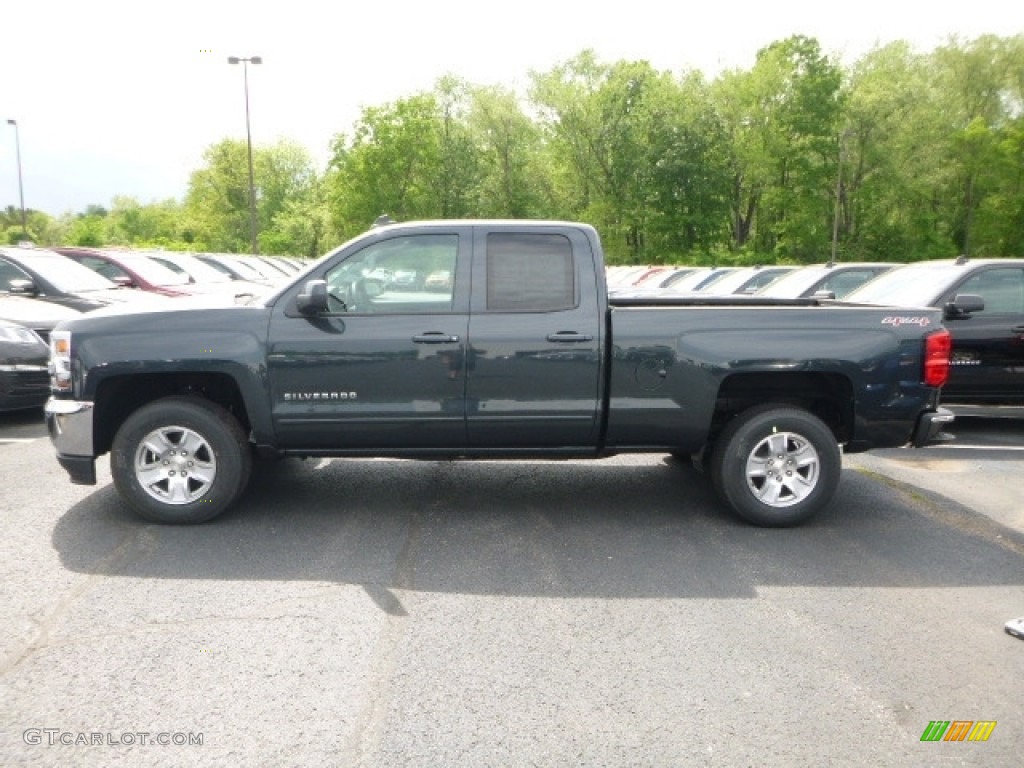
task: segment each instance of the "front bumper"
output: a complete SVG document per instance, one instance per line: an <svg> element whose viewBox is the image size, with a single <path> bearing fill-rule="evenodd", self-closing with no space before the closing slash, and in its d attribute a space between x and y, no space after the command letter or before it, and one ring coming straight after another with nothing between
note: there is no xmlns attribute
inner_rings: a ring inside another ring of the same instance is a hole
<svg viewBox="0 0 1024 768"><path fill-rule="evenodd" d="M915 447L922 447L934 443L943 442L953 439L953 435L943 432L943 428L948 427L955 419L954 413L945 407L939 407L934 411L928 411L920 415L910 443Z"/></svg>
<svg viewBox="0 0 1024 768"><path fill-rule="evenodd" d="M56 449L58 462L68 473L73 484L96 485L96 477L93 450L93 402L62 400L51 397L45 404L44 410L47 427L51 441Z"/></svg>

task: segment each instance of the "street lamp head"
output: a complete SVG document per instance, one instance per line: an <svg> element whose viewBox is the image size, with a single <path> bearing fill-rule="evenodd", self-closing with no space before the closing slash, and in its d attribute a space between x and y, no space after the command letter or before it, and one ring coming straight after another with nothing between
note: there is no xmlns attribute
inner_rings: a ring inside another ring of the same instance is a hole
<svg viewBox="0 0 1024 768"><path fill-rule="evenodd" d="M17 121L14 119L7 119L7 124L17 126Z"/></svg>
<svg viewBox="0 0 1024 768"><path fill-rule="evenodd" d="M245 62L255 64L261 64L263 59L259 56L243 57L230 56L227 60L229 64L237 64L241 62Z"/></svg>
<svg viewBox="0 0 1024 768"><path fill-rule="evenodd" d="M227 58L227 60L229 64L236 64L240 63L240 59L238 57L232 56Z"/></svg>
<svg viewBox="0 0 1024 768"><path fill-rule="evenodd" d="M249 59L250 63L257 65L262 63L262 58L259 56L254 56Z"/></svg>

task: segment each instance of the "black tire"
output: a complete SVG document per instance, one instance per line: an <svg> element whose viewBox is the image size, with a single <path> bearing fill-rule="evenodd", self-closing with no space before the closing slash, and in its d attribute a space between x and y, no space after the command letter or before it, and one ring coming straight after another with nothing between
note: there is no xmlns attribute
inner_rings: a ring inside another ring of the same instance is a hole
<svg viewBox="0 0 1024 768"><path fill-rule="evenodd" d="M111 450L111 471L116 489L140 516L150 521L167 524L191 524L205 522L223 513L247 486L252 466L252 452L245 435L236 419L223 407L200 398L175 396L161 399L145 405L126 419L115 436Z"/></svg>
<svg viewBox="0 0 1024 768"><path fill-rule="evenodd" d="M719 496L744 520L762 527L784 527L797 525L810 519L832 499L838 486L842 464L840 451L834 434L820 419L803 409L779 405L764 405L749 409L734 417L725 427L715 443L709 466L712 483Z"/></svg>

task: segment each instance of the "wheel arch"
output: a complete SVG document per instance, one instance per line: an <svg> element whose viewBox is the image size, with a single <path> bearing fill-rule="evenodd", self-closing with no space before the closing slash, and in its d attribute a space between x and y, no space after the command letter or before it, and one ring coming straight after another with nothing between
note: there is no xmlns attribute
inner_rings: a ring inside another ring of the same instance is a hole
<svg viewBox="0 0 1024 768"><path fill-rule="evenodd" d="M755 406L770 404L804 409L818 418L832 431L838 444L846 443L852 438L854 426L854 399L852 382L845 375L834 373L784 371L769 372L735 373L722 380L716 400L708 442L713 443L724 427L733 417Z"/></svg>
<svg viewBox="0 0 1024 768"><path fill-rule="evenodd" d="M229 374L221 372L161 372L157 373L118 375L108 377L98 384L94 401L94 451L97 456L109 451L115 435L127 418L140 408L154 401L173 396L195 396L215 403L226 409L238 422L244 433L249 434L253 428L249 410L237 380Z"/></svg>

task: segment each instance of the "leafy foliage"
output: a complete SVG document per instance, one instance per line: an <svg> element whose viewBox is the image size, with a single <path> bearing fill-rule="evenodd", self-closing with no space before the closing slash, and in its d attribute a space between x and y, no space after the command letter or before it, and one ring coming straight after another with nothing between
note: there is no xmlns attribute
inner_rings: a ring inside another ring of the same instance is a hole
<svg viewBox="0 0 1024 768"><path fill-rule="evenodd" d="M611 262L765 263L823 261L828 258L902 261L959 254L1021 255L1024 250L1024 35L953 40L929 53L916 53L901 41L875 49L846 69L822 52L816 39L797 35L764 46L751 69L725 71L709 83L699 72L661 73L644 61L601 62L590 49L531 77L528 92L522 96L505 87L474 85L451 75L441 78L432 90L364 108L353 127L334 136L326 169L318 173L305 150L290 142L252 148L260 250L269 253L315 256L364 229L383 212L397 219L486 217L579 219L599 227ZM120 244L237 252L250 250L247 144L227 139L210 146L192 176L183 202L171 200L143 204L125 197L57 219L29 210L28 235L39 243ZM0 209L0 242L21 240L20 209Z"/></svg>

